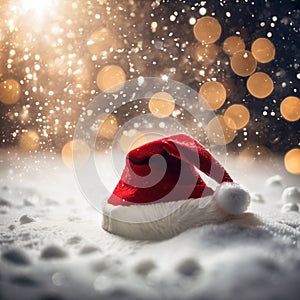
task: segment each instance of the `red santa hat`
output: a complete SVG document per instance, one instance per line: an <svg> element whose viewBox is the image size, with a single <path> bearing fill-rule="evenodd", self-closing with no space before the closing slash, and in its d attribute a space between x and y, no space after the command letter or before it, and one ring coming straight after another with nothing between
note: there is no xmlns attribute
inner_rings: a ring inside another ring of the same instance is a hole
<svg viewBox="0 0 300 300"><path fill-rule="evenodd" d="M231 216L243 213L247 208L250 202L250 194L236 183L232 179L228 173L216 159L197 141L191 137L183 134L178 134L147 143L131 151L127 154L125 167L120 180L109 199L103 204L103 228L108 231L132 239L162 239L171 237L189 228L209 223L216 223L228 220ZM215 191L208 187L198 172L201 171L216 181L219 185Z"/></svg>

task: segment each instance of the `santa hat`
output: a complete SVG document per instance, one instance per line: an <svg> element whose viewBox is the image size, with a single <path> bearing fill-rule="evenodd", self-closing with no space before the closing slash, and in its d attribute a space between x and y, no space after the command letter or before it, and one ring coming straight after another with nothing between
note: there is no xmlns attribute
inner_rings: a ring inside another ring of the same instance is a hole
<svg viewBox="0 0 300 300"><path fill-rule="evenodd" d="M125 167L120 180L109 199L103 204L103 228L109 232L133 239L162 239L171 237L189 228L211 223L218 223L228 220L234 215L243 213L247 208L250 202L250 194L234 181L218 161L197 141L191 137L183 134L178 134L147 143L131 151L127 154ZM215 191L208 187L198 172L201 171L216 181L219 185Z"/></svg>

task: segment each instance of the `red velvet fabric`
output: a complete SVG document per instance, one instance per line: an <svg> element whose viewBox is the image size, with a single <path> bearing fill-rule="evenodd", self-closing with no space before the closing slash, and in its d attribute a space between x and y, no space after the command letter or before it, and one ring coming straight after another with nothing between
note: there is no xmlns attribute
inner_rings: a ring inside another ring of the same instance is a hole
<svg viewBox="0 0 300 300"><path fill-rule="evenodd" d="M174 201L202 197L213 194L213 190L209 188L199 175L199 170L212 178L218 183L227 182L232 182L233 180L221 165L200 143L191 137L184 134L179 134L150 142L129 152L126 158L126 164L120 180L107 202L113 205L128 205L154 203L168 201Z"/></svg>

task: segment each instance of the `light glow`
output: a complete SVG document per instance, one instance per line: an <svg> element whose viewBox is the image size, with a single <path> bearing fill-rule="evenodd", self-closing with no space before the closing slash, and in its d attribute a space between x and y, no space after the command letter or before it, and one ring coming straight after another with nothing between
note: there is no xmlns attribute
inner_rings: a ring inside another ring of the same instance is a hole
<svg viewBox="0 0 300 300"><path fill-rule="evenodd" d="M39 19L41 19L45 14L49 12L55 3L55 0L20 0L20 4L22 11L23 14L29 13L29 12L33 14Z"/></svg>

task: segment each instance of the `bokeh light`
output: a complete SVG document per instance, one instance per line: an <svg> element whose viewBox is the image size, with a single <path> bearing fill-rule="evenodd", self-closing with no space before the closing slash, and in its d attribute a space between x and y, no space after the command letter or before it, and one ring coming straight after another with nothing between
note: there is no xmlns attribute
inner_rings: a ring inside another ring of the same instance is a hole
<svg viewBox="0 0 300 300"><path fill-rule="evenodd" d="M19 144L22 150L30 152L30 151L34 151L38 149L40 145L40 139L38 134L33 130L29 130L21 134L19 141Z"/></svg>
<svg viewBox="0 0 300 300"><path fill-rule="evenodd" d="M224 118L224 117L219 115L219 116L214 117L208 124L207 129L207 136L210 142L211 142L217 145L223 145L228 144L233 141L236 135L236 134L235 130L234 130L228 126Z"/></svg>
<svg viewBox="0 0 300 300"><path fill-rule="evenodd" d="M216 18L208 16L206 16L197 20L197 21L193 28L194 35L197 40L202 43L210 44L215 42L220 38L222 31L222 30L221 26L219 22Z"/></svg>
<svg viewBox="0 0 300 300"><path fill-rule="evenodd" d="M147 143L148 141L147 137L143 135L142 135L138 137L131 145L128 150L130 151L143 145Z"/></svg>
<svg viewBox="0 0 300 300"><path fill-rule="evenodd" d="M145 135L141 132L135 129L131 129L129 130L124 130L120 138L119 143L121 150L125 153L127 153L133 149L134 149L146 143L147 141L147 139Z"/></svg>
<svg viewBox="0 0 300 300"><path fill-rule="evenodd" d="M258 38L253 42L251 47L251 51L256 60L261 63L267 63L271 61L275 58L275 48L273 44L269 39L263 38Z"/></svg>
<svg viewBox="0 0 300 300"><path fill-rule="evenodd" d="M155 116L161 118L166 117L171 115L175 107L175 102L173 96L168 93L164 92L158 92L153 95L149 101L149 102L148 106L151 113Z"/></svg>
<svg viewBox="0 0 300 300"><path fill-rule="evenodd" d="M21 90L20 84L15 80L11 79L7 80L6 80L0 83L0 101L5 104L14 104L19 101Z"/></svg>
<svg viewBox="0 0 300 300"><path fill-rule="evenodd" d="M20 0L20 6L22 15L23 14L29 13L33 15L34 17L32 21L36 21L42 19L45 13L49 12L55 3L55 0L45 0L41 1L37 0Z"/></svg>
<svg viewBox="0 0 300 300"><path fill-rule="evenodd" d="M294 122L299 120L300 118L300 100L298 97L292 96L288 96L281 102L280 106L280 110L281 114L287 121Z"/></svg>
<svg viewBox="0 0 300 300"><path fill-rule="evenodd" d="M251 95L255 97L260 99L268 97L273 91L274 88L274 84L270 76L265 73L261 72L256 72L249 77L247 81L247 88Z"/></svg>
<svg viewBox="0 0 300 300"><path fill-rule="evenodd" d="M209 1L155 1L122 1L94 0L84 1L64 0L11 0L2 2L0 34L1 51L0 56L0 114L1 147L8 150L12 147L22 150L20 143L22 135L29 130L34 131L39 137L38 151L50 152L53 157L61 152L63 146L74 137L74 131L80 117L98 116L97 125L90 128L97 135L96 150L105 151L111 147L114 139L122 134L122 127L133 118L145 116L145 128L160 127L161 122L174 120L187 128L191 135L202 140L203 130L215 111L224 117L227 127L237 131L237 137L231 144L227 151L237 154L251 145L268 147L271 152L283 153L288 149L299 147L298 129L299 121L299 101L298 88L300 77L298 65L297 36L297 6L294 1L286 1L283 10L277 0L259 4L249 1L226 2L217 0ZM142 101L130 101L133 91L124 90L125 80L138 79L140 84L147 77L162 78L167 87L172 80L179 81L190 88L199 91L200 105L196 99L167 88L149 88ZM113 93L105 95L99 111L88 112L85 107L102 91ZM151 99L151 95L160 91L168 92L174 97L166 101ZM200 114L198 122L185 112L186 107ZM143 132L149 141L149 132L138 125L134 128ZM268 74L265 83L259 76L255 72ZM172 128L167 126L162 130L172 135ZM184 108L178 104L180 99L184 99ZM246 107L240 111L232 104ZM212 82L213 88L209 90L207 82ZM271 95L261 100L254 97L265 97L272 91ZM252 120L247 123L248 117L247 108ZM143 136L136 142L144 141Z"/></svg>
<svg viewBox="0 0 300 300"><path fill-rule="evenodd" d="M226 99L226 90L222 83L215 81L211 81L205 83L200 87L199 94L207 103L208 104L210 109L215 110L221 107L224 103Z"/></svg>
<svg viewBox="0 0 300 300"><path fill-rule="evenodd" d="M97 77L96 81L97 85L101 91L104 91L109 93L113 93L118 91L122 89L126 80L126 75L124 71L120 66L114 65L108 65L101 69L98 74Z"/></svg>
<svg viewBox="0 0 300 300"><path fill-rule="evenodd" d="M61 152L61 156L64 163L67 167L72 168L73 166L73 160L76 160L75 164L77 165L75 166L79 166L83 164L89 159L90 155L90 149L87 143L82 140L74 140L67 142L63 147Z"/></svg>
<svg viewBox="0 0 300 300"><path fill-rule="evenodd" d="M296 148L292 149L285 154L284 161L285 167L288 172L292 174L299 175L300 173L300 148Z"/></svg>
<svg viewBox="0 0 300 300"><path fill-rule="evenodd" d="M217 46L214 44L196 44L193 49L192 54L193 58L198 62L203 63L208 65L211 64L215 62L218 55L219 50Z"/></svg>
<svg viewBox="0 0 300 300"><path fill-rule="evenodd" d="M227 109L224 114L224 119L228 127L229 127L235 130L241 129L247 125L250 119L250 114L248 109L243 105L238 104L234 104L227 108Z"/></svg>
<svg viewBox="0 0 300 300"><path fill-rule="evenodd" d="M237 36L231 36L227 38L226 38L224 42L223 43L223 51L228 55L232 56L236 52L245 50L245 45L244 41L241 37Z"/></svg>
<svg viewBox="0 0 300 300"><path fill-rule="evenodd" d="M105 28L103 28L91 34L91 35L87 42L88 50L89 50L91 54L98 56L105 56L110 52L112 52L114 47L116 43L116 39L113 34L112 32Z"/></svg>
<svg viewBox="0 0 300 300"><path fill-rule="evenodd" d="M113 139L118 129L118 122L115 116L107 114L108 113L103 113L97 118L96 122L99 127L98 136L107 139Z"/></svg>
<svg viewBox="0 0 300 300"><path fill-rule="evenodd" d="M241 51L236 52L232 55L231 60L231 67L235 74L245 77L250 75L255 72L257 66L257 62L256 60L250 51L245 50L241 50Z"/></svg>

